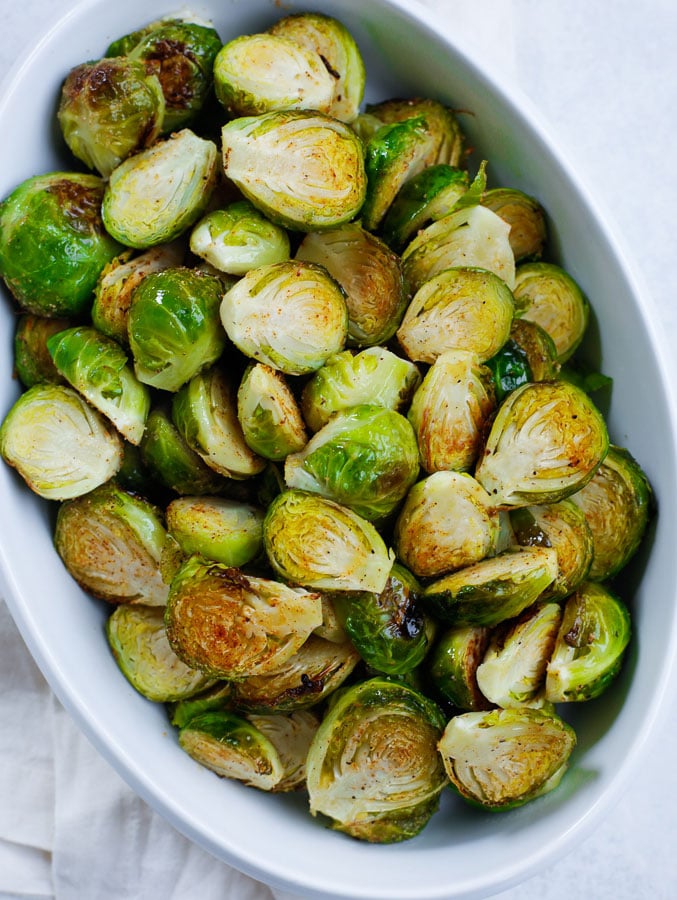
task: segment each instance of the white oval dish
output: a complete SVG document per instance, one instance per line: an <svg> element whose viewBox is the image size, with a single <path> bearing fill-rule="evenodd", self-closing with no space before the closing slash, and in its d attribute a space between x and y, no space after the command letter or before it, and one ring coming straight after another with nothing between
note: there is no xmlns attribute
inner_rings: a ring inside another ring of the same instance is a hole
<svg viewBox="0 0 677 900"><path fill-rule="evenodd" d="M583 286L596 315L591 337L598 342L602 369L615 379L608 422L613 441L631 449L656 489L660 512L645 546L628 575L626 598L630 601L636 635L621 678L602 699L566 712L580 739L569 773L557 792L513 812L490 816L465 806L450 793L420 837L406 843L384 847L362 844L329 831L308 815L303 796L271 796L219 779L180 751L162 708L146 701L127 684L108 651L102 626L107 610L81 593L65 571L51 544L53 509L31 493L5 465L0 466L0 568L10 609L37 663L74 719L131 786L176 828L221 859L266 882L309 896L361 900L422 900L485 896L518 882L571 847L594 827L627 781L657 717L671 676L677 641L677 528L674 515L659 515L677 502L675 408L653 310L625 262L624 252L527 102L506 89L441 36L427 12L401 0L350 0L279 5L271 0L208 0L191 7L199 15L213 20L223 40L265 27L281 15L304 7L325 11L343 20L358 40L367 62L369 97L432 95L472 114L462 116L462 126L488 163L493 183L519 187L539 198L549 214L551 241L560 261ZM137 0L90 0L78 6L45 36L6 87L0 105L2 132L13 136L0 145L0 198L27 176L73 165L58 146L54 116L60 80L73 65L101 55L109 41L173 9L167 0L147 0L141 11ZM0 314L0 418L19 393L11 377L13 320L7 304Z"/></svg>

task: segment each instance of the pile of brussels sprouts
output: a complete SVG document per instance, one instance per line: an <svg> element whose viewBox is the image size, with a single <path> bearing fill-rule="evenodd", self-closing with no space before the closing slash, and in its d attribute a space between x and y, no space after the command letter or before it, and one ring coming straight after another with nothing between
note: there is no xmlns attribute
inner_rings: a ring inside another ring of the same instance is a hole
<svg viewBox="0 0 677 900"><path fill-rule="evenodd" d="M547 219L539 202L514 188L488 187L486 161L473 174L456 113L433 98L389 99L363 107L365 69L357 44L340 21L307 12L281 18L266 31L222 42L212 24L167 17L113 43L102 59L78 66L65 76L57 117L73 170L38 174L18 186L0 205L0 270L16 310L15 371L24 389L0 428L0 452L34 492L56 504L54 543L66 569L88 594L112 605L106 638L123 674L142 696L166 706L182 749L216 773L268 791L306 790L311 812L339 831L373 843L409 839L426 826L448 784L473 804L494 810L515 807L556 787L577 741L563 705L598 698L618 673L631 633L629 613L613 581L639 547L652 511L652 488L631 452L610 442L604 418L589 394L609 379L577 370L575 353L590 321L590 304L571 275L549 260Z"/></svg>

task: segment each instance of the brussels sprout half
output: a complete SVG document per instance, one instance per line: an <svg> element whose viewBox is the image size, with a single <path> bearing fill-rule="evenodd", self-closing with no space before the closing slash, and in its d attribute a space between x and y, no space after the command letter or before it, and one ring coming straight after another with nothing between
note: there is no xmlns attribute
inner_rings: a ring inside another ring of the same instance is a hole
<svg viewBox="0 0 677 900"><path fill-rule="evenodd" d="M472 625L459 625L444 630L435 643L426 662L427 674L435 690L445 699L461 710L481 710L489 708L491 704L478 688L476 670L483 658L490 638L491 631L488 627Z"/></svg>
<svg viewBox="0 0 677 900"><path fill-rule="evenodd" d="M23 386L27 388L41 382L64 383L65 379L58 371L47 348L47 342L49 338L72 325L71 320L64 318L55 318L25 313L17 317L13 343L14 359L14 371Z"/></svg>
<svg viewBox="0 0 677 900"><path fill-rule="evenodd" d="M544 211L540 203L534 198L517 189L500 187L488 190L483 193L481 201L482 205L493 211L510 225L509 241L517 262L527 259L536 259L541 256L547 239L547 229Z"/></svg>
<svg viewBox="0 0 677 900"><path fill-rule="evenodd" d="M308 437L302 415L295 398L283 375L270 367L257 363L248 367L244 374L237 392L237 413L246 443L255 452L267 459L281 461L291 453L300 452L306 444Z"/></svg>
<svg viewBox="0 0 677 900"><path fill-rule="evenodd" d="M171 500L166 509L167 530L186 555L196 554L231 567L243 566L255 559L263 550L263 538L262 531L264 511L256 506L220 497L184 496Z"/></svg>
<svg viewBox="0 0 677 900"><path fill-rule="evenodd" d="M402 122L419 116L425 120L426 127L435 138L435 155L430 159L429 166L442 163L457 166L461 163L465 140L453 111L435 99L415 97L406 99L391 99L366 106L366 115L384 125Z"/></svg>

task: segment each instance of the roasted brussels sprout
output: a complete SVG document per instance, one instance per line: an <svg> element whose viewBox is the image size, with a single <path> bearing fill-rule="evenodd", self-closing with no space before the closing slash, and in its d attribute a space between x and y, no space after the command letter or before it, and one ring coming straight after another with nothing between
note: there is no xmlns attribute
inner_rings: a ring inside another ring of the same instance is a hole
<svg viewBox="0 0 677 900"><path fill-rule="evenodd" d="M499 404L511 392L522 385L536 380L533 375L527 354L519 344L510 337L493 357L487 360L485 365L492 373L496 400Z"/></svg>
<svg viewBox="0 0 677 900"><path fill-rule="evenodd" d="M47 348L47 339L72 325L71 320L64 318L55 318L25 313L17 317L13 343L14 357L14 371L23 386L27 388L42 382L64 383L65 380L55 367L51 356Z"/></svg>
<svg viewBox="0 0 677 900"><path fill-rule="evenodd" d="M259 507L225 498L204 496L184 496L172 500L166 508L167 530L186 555L198 554L208 559L233 567L243 566L255 559L263 550L262 530L264 513Z"/></svg>
<svg viewBox="0 0 677 900"><path fill-rule="evenodd" d="M491 704L478 688L476 670L483 658L489 641L491 630L484 626L460 625L445 629L436 641L426 662L427 673L434 688L442 697L461 710L481 710L489 708Z"/></svg>
<svg viewBox="0 0 677 900"><path fill-rule="evenodd" d="M114 476L123 462L123 442L117 431L70 386L45 382L36 384L21 395L12 406L0 426L0 454L7 464L15 468L31 490L43 498L51 500L66 500L87 493Z"/></svg>
<svg viewBox="0 0 677 900"><path fill-rule="evenodd" d="M530 381L553 381L559 379L561 367L557 359L557 349L550 335L538 324L529 320L515 317L513 321L510 332L509 343L514 343L518 349L526 358L531 376Z"/></svg>
<svg viewBox="0 0 677 900"><path fill-rule="evenodd" d="M482 195L481 204L497 214L510 225L509 239L516 261L519 262L525 259L538 259L542 254L547 238L547 229L544 212L540 203L534 198L517 189L500 187L488 190Z"/></svg>
<svg viewBox="0 0 677 900"><path fill-rule="evenodd" d="M434 139L427 165L446 164L458 166L462 160L465 141L456 117L453 111L435 99L416 97L405 99L391 99L367 105L366 114L383 125L393 124L417 117L424 119L427 128Z"/></svg>
<svg viewBox="0 0 677 900"><path fill-rule="evenodd" d="M190 697L166 704L170 718L171 724L178 728L182 728L198 715L202 713L217 710L229 710L233 686L233 682L223 681L217 681L201 692Z"/></svg>
<svg viewBox="0 0 677 900"><path fill-rule="evenodd" d="M525 708L469 712L454 716L447 725L438 746L447 774L460 795L475 805L494 810L510 809L523 804L554 789L560 782L576 743L575 731L557 716L540 710Z"/></svg>
<svg viewBox="0 0 677 900"><path fill-rule="evenodd" d="M254 452L267 459L281 461L291 453L300 452L306 444L308 437L302 415L293 393L281 373L261 363L257 363L248 367L244 374L237 392L237 413L246 443Z"/></svg>

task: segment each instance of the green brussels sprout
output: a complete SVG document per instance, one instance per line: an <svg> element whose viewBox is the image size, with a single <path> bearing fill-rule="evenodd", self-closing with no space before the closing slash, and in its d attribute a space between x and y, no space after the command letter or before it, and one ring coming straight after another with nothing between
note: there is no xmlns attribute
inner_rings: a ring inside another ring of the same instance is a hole
<svg viewBox="0 0 677 900"><path fill-rule="evenodd" d="M504 552L492 558L485 559L434 581L425 588L422 597L429 610L440 619L453 625L477 625L494 626L517 616L536 601L557 575L557 557L555 549L544 547L529 547Z"/></svg>
<svg viewBox="0 0 677 900"><path fill-rule="evenodd" d="M277 496L268 509L264 522L264 544L270 564L280 576L291 582L313 588L337 590L365 590L379 593L384 590L394 560L381 537L372 524L351 510L319 495L298 490L287 490Z"/></svg>
<svg viewBox="0 0 677 900"><path fill-rule="evenodd" d="M306 374L316 370L328 359L343 348L347 334L348 317L343 291L324 269L311 263L289 261L258 268L244 275L223 297L220 310L222 324L231 341L247 356L288 374Z"/></svg>
<svg viewBox="0 0 677 900"><path fill-rule="evenodd" d="M14 370L22 385L27 388L42 382L64 383L65 379L58 371L47 348L47 339L72 325L70 319L41 316L30 313L25 313L17 317L13 343L14 359Z"/></svg>
<svg viewBox="0 0 677 900"><path fill-rule="evenodd" d="M429 369L413 397L408 416L416 434L422 467L429 473L442 470L468 471L472 468L479 454L487 424L494 411L495 403L491 374L487 368L481 365L475 352L460 350L450 350L441 354Z"/></svg>
<svg viewBox="0 0 677 900"><path fill-rule="evenodd" d="M32 177L21 183L0 205L0 275L22 309L40 315L55 317L75 316L88 312L92 302L92 293L102 270L121 250L120 244L105 232L100 211L104 190L104 181L93 174L55 172Z"/></svg>
<svg viewBox="0 0 677 900"><path fill-rule="evenodd" d="M515 317L513 321L510 332L509 343L513 343L525 357L531 374L530 381L536 382L557 380L560 376L561 365L557 360L557 349L550 335L537 323L521 318Z"/></svg>
<svg viewBox="0 0 677 900"><path fill-rule="evenodd" d="M198 137L188 129L183 129L128 158L115 168L111 174L104 194L101 212L105 227L114 238L129 247L143 249L170 242L192 226L205 212L217 179L218 151L214 142Z"/></svg>
<svg viewBox="0 0 677 900"><path fill-rule="evenodd" d="M14 467L30 489L41 497L51 500L65 500L85 494L112 478L121 467L123 456L123 442L117 431L73 389L65 385L44 382L34 385L19 397L10 409L0 426L0 454L8 465Z"/></svg>
<svg viewBox="0 0 677 900"><path fill-rule="evenodd" d="M532 506L511 510L509 514L515 539L520 546L551 546L557 551L558 575L551 585L543 592L542 599L563 599L571 593L588 577L593 557L593 536L584 514L573 501L573 497L552 504Z"/></svg>
<svg viewBox="0 0 677 900"><path fill-rule="evenodd" d="M327 113L343 122L352 123L357 116L364 96L366 74L363 59L354 38L342 23L334 18L320 13L304 12L286 16L279 20L268 30L270 34L285 37L319 54L335 82L334 95Z"/></svg>
<svg viewBox="0 0 677 900"><path fill-rule="evenodd" d="M238 569L202 559L196 555L189 558L179 569L170 584L165 621L169 643L176 654L188 665L217 678L237 680L276 670L292 657L322 620L320 595L264 578L247 577Z"/></svg>
<svg viewBox="0 0 677 900"><path fill-rule="evenodd" d="M408 405L421 380L420 372L416 365L383 347L369 347L355 354L349 351L344 351L332 357L306 382L301 395L301 405L304 418L311 430L317 431L325 425L334 413L355 406L366 404L377 405L400 411Z"/></svg>
<svg viewBox="0 0 677 900"><path fill-rule="evenodd" d="M571 500L583 513L592 535L592 560L588 575L590 581L603 581L616 575L629 561L638 549L646 530L653 506L653 493L647 477L637 461L628 450L612 445L606 457L591 480L582 489L571 496Z"/></svg>
<svg viewBox="0 0 677 900"><path fill-rule="evenodd" d="M76 326L59 332L48 339L47 346L58 372L95 408L109 419L127 441L135 445L139 444L143 435L151 403L150 391L134 375L126 353L117 342L89 326Z"/></svg>
<svg viewBox="0 0 677 900"><path fill-rule="evenodd" d="M260 362L247 367L237 392L237 413L247 445L257 454L271 460L282 460L290 454L302 450L308 438L302 415L293 393L281 373Z"/></svg>
<svg viewBox="0 0 677 900"><path fill-rule="evenodd" d="M561 781L576 743L575 731L557 716L541 710L524 708L469 712L452 717L439 743L439 747L449 779L460 795L474 805L493 810L512 809L553 790Z"/></svg>
<svg viewBox="0 0 677 900"><path fill-rule="evenodd" d="M415 117L424 118L427 128L435 138L435 155L431 156L428 165L447 164L458 167L464 154L464 138L455 115L451 109L434 99L417 97L409 99L391 99L366 106L366 114L384 125L402 122Z"/></svg>
<svg viewBox="0 0 677 900"><path fill-rule="evenodd" d="M165 113L165 99L157 75L148 72L142 62L123 57L115 57L81 64L71 70L63 82L57 114L57 119L64 139L74 156L106 179L126 157L153 144L160 134Z"/></svg>
<svg viewBox="0 0 677 900"><path fill-rule="evenodd" d="M113 481L109 481L86 494L61 503L57 514L54 536L55 547L69 573L80 586L91 595L114 604L138 604L161 607L166 603L168 588L161 577L160 562L166 535L163 519L158 509L146 500L122 489Z"/></svg>
<svg viewBox="0 0 677 900"><path fill-rule="evenodd" d="M174 396L172 404L172 420L186 442L212 469L228 478L243 479L261 472L265 466L265 461L254 453L247 444L237 414L237 399L235 386L231 379L221 367L215 366L196 375Z"/></svg>
<svg viewBox="0 0 677 900"><path fill-rule="evenodd" d="M569 359L582 341L590 316L589 304L578 285L570 275L557 265L544 262L522 263L517 269L513 292L518 316L538 324L550 335L556 347L558 363L562 363Z"/></svg>
<svg viewBox="0 0 677 900"><path fill-rule="evenodd" d="M444 727L444 718L435 703L413 688L382 677L376 677L353 686L337 697L317 731L308 752L306 782L312 815L321 814L328 817L332 828L362 840L378 843L398 842L413 837L422 830L438 807L439 795L448 782L436 746Z"/></svg>
<svg viewBox="0 0 677 900"><path fill-rule="evenodd" d="M491 499L482 486L469 474L450 471L441 471L424 478L411 488L399 513L394 530L394 545L399 559L417 576L423 578L435 577L473 564L496 552L500 526L499 518Z"/></svg>
<svg viewBox="0 0 677 900"><path fill-rule="evenodd" d="M497 506L514 507L557 502L582 488L592 477L607 453L610 440L603 417L585 393L565 381L527 383L511 393L500 407L489 434L483 454L476 468L475 477L491 495Z"/></svg>
<svg viewBox="0 0 677 900"><path fill-rule="evenodd" d="M122 673L136 690L149 700L156 702L169 702L192 696L213 683L202 672L189 668L172 651L167 640L164 623L164 609L152 606L124 605L116 608L106 622L106 636L113 655Z"/></svg>
<svg viewBox="0 0 677 900"><path fill-rule="evenodd" d="M540 602L526 610L515 619L505 623L494 630L484 656L476 671L477 683L481 692L489 701L503 708L518 707L533 700L542 690L545 680L546 668L552 654L562 617L561 606L556 602L544 603Z"/></svg>
<svg viewBox="0 0 677 900"><path fill-rule="evenodd" d="M287 260L290 256L290 241L287 233L282 227L271 222L247 200L233 202L225 208L211 211L193 226L190 236L190 248L193 253L210 263L218 270L228 274L243 275L255 268Z"/></svg>
<svg viewBox="0 0 677 900"><path fill-rule="evenodd" d="M182 267L178 267L148 274L134 289L128 315L128 336L136 376L141 382L166 391L176 392L195 375L216 361L226 346L226 339L221 327L219 312L222 294L219 279Z"/></svg>
<svg viewBox="0 0 677 900"><path fill-rule="evenodd" d="M553 703L585 701L599 696L604 692L619 673L627 646L631 637L631 621L629 612L622 600L603 585L586 581L566 601L554 649L547 667L545 686L545 698Z"/></svg>
<svg viewBox="0 0 677 900"><path fill-rule="evenodd" d="M360 655L348 639L340 643L326 640L313 633L292 657L273 672L247 677L233 685L233 703L238 709L261 713L268 712L288 712L316 705L325 699L344 683L360 661Z"/></svg>
<svg viewBox="0 0 677 900"><path fill-rule="evenodd" d="M501 187L488 190L483 193L481 201L482 205L493 211L510 225L509 240L517 263L526 259L536 259L541 256L547 239L547 229L544 211L541 205L536 199L517 189Z"/></svg>
<svg viewBox="0 0 677 900"><path fill-rule="evenodd" d="M171 724L180 729L189 723L196 716L205 712L224 710L230 709L230 702L234 683L225 681L216 681L208 688L190 697L168 703L167 708L170 718Z"/></svg>
<svg viewBox="0 0 677 900"><path fill-rule="evenodd" d="M533 376L526 351L514 340L509 338L497 353L485 362L485 366L492 372L496 400L500 404L508 394L522 385L537 380Z"/></svg>
<svg viewBox="0 0 677 900"><path fill-rule="evenodd" d="M263 510L255 506L226 498L207 496L182 496L171 501L166 508L167 530L186 555L196 554L231 567L243 566L255 559L263 550Z"/></svg>
<svg viewBox="0 0 677 900"><path fill-rule="evenodd" d="M372 346L385 343L395 334L409 299L409 293L403 276L399 258L383 241L363 228L358 222L343 224L331 230L307 234L296 252L296 258L324 267L344 290L348 312L348 344L359 347Z"/></svg>
<svg viewBox="0 0 677 900"><path fill-rule="evenodd" d="M350 127L331 117L312 111L291 110L235 119L222 128L222 143L225 174L251 202L273 221L283 226L302 231L312 231L333 227L354 218L361 209L366 194L366 178L362 143Z"/></svg>
<svg viewBox="0 0 677 900"><path fill-rule="evenodd" d="M509 337L514 310L512 295L504 281L487 269L461 266L447 269L433 276L418 289L406 311L396 335L407 356L414 361L433 363L445 350L463 350L475 353L480 364L491 358L503 345Z"/></svg>
<svg viewBox="0 0 677 900"><path fill-rule="evenodd" d="M413 428L403 415L387 408L369 405L361 405L334 414L330 421L312 437L300 452L291 454L286 458L284 470L285 481L288 487L317 493L353 510L370 521L384 519L396 509L418 477L419 470L418 449Z"/></svg>
<svg viewBox="0 0 677 900"><path fill-rule="evenodd" d="M477 683L476 670L483 658L489 641L491 630L485 626L469 625L458 625L444 630L435 643L426 662L427 673L431 683L437 692L460 710L483 710L490 707L488 700L480 691Z"/></svg>

